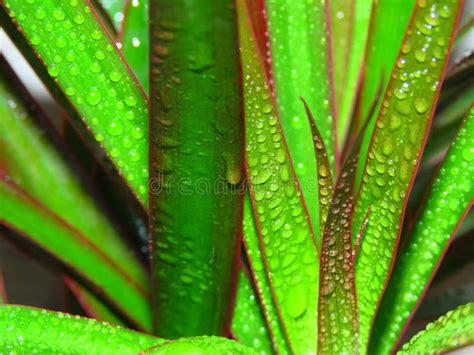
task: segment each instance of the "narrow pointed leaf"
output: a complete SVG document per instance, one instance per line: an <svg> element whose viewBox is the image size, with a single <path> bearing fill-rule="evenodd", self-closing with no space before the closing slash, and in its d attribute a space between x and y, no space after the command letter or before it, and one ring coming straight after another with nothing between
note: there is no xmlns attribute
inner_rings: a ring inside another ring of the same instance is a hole
<svg viewBox="0 0 474 355"><path fill-rule="evenodd" d="M446 353L470 345L474 345L474 303L469 303L447 313L436 321L430 324L423 330L415 335L397 354L437 354Z"/></svg>
<svg viewBox="0 0 474 355"><path fill-rule="evenodd" d="M316 164L311 140L312 136L309 124L305 117L304 107L300 104L299 97L303 97L308 101L308 105L317 113L316 122L323 138L331 165L332 172L335 173L335 157L334 122L335 116L333 107L332 84L332 73L330 67L330 62L328 30L325 2L317 0L266 0L272 67L272 71L277 109L293 162L295 170L308 206L309 214L314 227L316 240L319 246L319 235L318 186L314 174L316 170Z"/></svg>
<svg viewBox="0 0 474 355"><path fill-rule="evenodd" d="M168 341L163 344L157 346L149 349L144 350L139 354L205 354L226 355L230 354L241 355L256 355L257 353L252 349L227 338L212 336L202 336L198 337L184 338L172 341Z"/></svg>
<svg viewBox="0 0 474 355"><path fill-rule="evenodd" d="M474 185L472 178L474 171L474 107L465 119L457 138L453 143L444 160L413 230L399 256L383 299L374 329L374 335L371 347L375 353L383 353L391 350L403 331L429 285L457 228L466 214L474 198Z"/></svg>
<svg viewBox="0 0 474 355"><path fill-rule="evenodd" d="M148 0L136 0L132 1L128 1L125 11L125 17L121 31L119 41L122 46L122 52L128 63L133 70L136 76L142 85L147 94L149 91L149 55Z"/></svg>
<svg viewBox="0 0 474 355"><path fill-rule="evenodd" d="M354 254L352 248L352 218L354 207L354 188L359 151L362 138L362 133L355 142L349 155L342 167L340 175L337 180L332 197L322 239L320 265L320 277L318 310L319 314L318 322L318 350L320 354L341 353L351 353L358 348L358 325L357 304L354 277Z"/></svg>
<svg viewBox="0 0 474 355"><path fill-rule="evenodd" d="M70 2L60 2L49 0L39 3L17 0L9 0L1 3L14 24L4 27L17 39L21 49L53 93L74 115L83 134L90 137L90 143L97 150L97 154L103 154L99 147L103 147L114 164L143 203L147 202L148 147L146 138L148 130L148 108L144 92L129 70L110 36L98 20L91 8L88 0L82 0ZM13 31L15 25L19 32Z"/></svg>
<svg viewBox="0 0 474 355"><path fill-rule="evenodd" d="M355 211L353 228L354 234L359 231L369 207L371 213L356 261L356 286L358 298L361 352L365 352L376 310L392 267L392 262L398 243L407 197L410 191L430 124L435 102L439 93L440 82L443 78L447 58L451 45L453 33L457 22L460 3L456 0L445 0L440 4L436 1L426 1L416 8L398 58L396 67L392 73L372 137ZM417 53L421 49L427 56L421 60Z"/></svg>
<svg viewBox="0 0 474 355"><path fill-rule="evenodd" d="M241 343L252 348L259 353L270 354L273 352L272 341L267 329L267 327L257 294L251 283L250 278L241 267L239 275L236 298L236 304L234 310L231 329L233 336Z"/></svg>
<svg viewBox="0 0 474 355"><path fill-rule="evenodd" d="M317 166L318 189L319 207L319 217L320 235L323 235L334 189L334 183L332 177L331 168L326 148L320 132L316 125L315 120L306 102L303 100L305 108L310 124Z"/></svg>
<svg viewBox="0 0 474 355"><path fill-rule="evenodd" d="M124 17L123 9L126 1L128 2L132 1L124 0L94 0L99 2L108 14L110 17L117 31L119 30L122 24Z"/></svg>
<svg viewBox="0 0 474 355"><path fill-rule="evenodd" d="M352 5L354 14L348 16L353 16L351 34L350 49L348 61L347 78L344 84L342 95L338 102L337 135L338 142L343 143L348 132L350 120L354 113L357 88L361 78L361 74L363 70L363 65L365 58L365 54L371 16L372 14L373 0L354 0ZM333 33L332 36L333 42L337 42L337 39ZM335 79L335 86L338 88L339 82ZM348 14L344 13L344 17L340 19L344 22L344 18ZM334 60L338 59L334 55Z"/></svg>
<svg viewBox="0 0 474 355"><path fill-rule="evenodd" d="M104 295L136 324L141 327L147 329L151 327L150 310L145 289L128 276L119 265L99 250L92 244L76 229L57 216L12 183L0 180L0 223L24 235L55 256L85 279L89 281L96 287L96 291Z"/></svg>
<svg viewBox="0 0 474 355"><path fill-rule="evenodd" d="M369 110L378 88L380 78L383 78L382 89L382 93L386 90L392 69L395 68L397 58L404 36L405 30L408 24L414 8L416 0L406 0L402 1L394 0L388 0L386 1L374 1L374 7L369 29L369 34L366 52L366 58L363 75L363 81L360 96L360 100L356 114L355 129L360 128L363 124L365 120L369 120L369 126L361 149L357 185L359 185L363 174L364 164L378 112L383 102L379 102L377 108L372 116L368 117ZM406 50L414 46L410 44L403 49ZM410 51L422 50L422 48L414 48ZM400 74L404 73L400 70Z"/></svg>
<svg viewBox="0 0 474 355"><path fill-rule="evenodd" d="M150 175L156 190L152 191L151 227L153 240L153 301L155 328L159 335L169 338L198 335L223 335L229 330L231 300L237 279L237 270L242 203L242 153L243 137L241 115L241 90L236 15L232 0L219 1L209 0L160 0L151 3L152 76L151 159Z"/></svg>
<svg viewBox="0 0 474 355"><path fill-rule="evenodd" d="M102 323L89 319L62 313L12 305L2 305L0 309L0 347L3 351L17 353L72 354L136 354L141 350L164 342L164 340L106 323Z"/></svg>
<svg viewBox="0 0 474 355"><path fill-rule="evenodd" d="M251 200L248 190L244 197L243 235L244 245L246 249L249 262L262 307L272 340L274 348L281 354L285 354L289 353L289 346L284 333L278 311L273 299L272 290L267 276L262 252Z"/></svg>
<svg viewBox="0 0 474 355"><path fill-rule="evenodd" d="M316 348L318 277L318 258L311 226L300 190L290 161L289 155L279 122L272 104L270 90L251 30L244 3L239 1L239 24L244 84L247 174L249 179L249 186L266 270L273 296L292 350L297 353L315 352Z"/></svg>

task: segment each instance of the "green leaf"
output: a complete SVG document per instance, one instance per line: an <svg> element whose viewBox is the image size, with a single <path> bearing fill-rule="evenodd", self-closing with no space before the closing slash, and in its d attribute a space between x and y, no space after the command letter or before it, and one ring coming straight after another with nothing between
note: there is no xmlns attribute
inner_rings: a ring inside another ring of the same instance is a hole
<svg viewBox="0 0 474 355"><path fill-rule="evenodd" d="M320 353L349 353L357 348L358 323L357 318L357 305L354 278L354 255L352 249L352 215L354 207L354 187L358 155L362 136L359 136L343 166L335 185L334 191L331 195L331 199L322 239L320 263L320 276L318 310L319 314L318 322L318 348ZM313 131L316 132L315 139L316 145L314 149L318 149L317 127L313 124ZM307 105L305 104L306 109L311 120L312 115ZM319 185L323 180L319 178ZM324 150L323 145L319 149Z"/></svg>
<svg viewBox="0 0 474 355"><path fill-rule="evenodd" d="M366 119L370 121L369 126L362 146L356 186L360 185L361 180L372 134L377 116L383 102L379 102L374 115L367 117L382 78L382 93L386 90L392 69L397 67L395 65L407 26L409 22L416 0L406 0L402 1L394 0L387 0L385 1L374 1L374 5L373 14L370 23L368 41L365 56L366 56L363 74L363 80L360 95L360 100L356 114L355 129L360 129ZM412 52L421 48L415 48L411 44Z"/></svg>
<svg viewBox="0 0 474 355"><path fill-rule="evenodd" d="M124 20L119 40L122 46L122 52L128 63L133 70L138 79L144 88L145 92L149 93L149 39L148 0L128 1L125 11L126 16Z"/></svg>
<svg viewBox="0 0 474 355"><path fill-rule="evenodd" d="M351 5L352 7L348 12L344 12L344 16L341 20L344 21L344 17L353 16L350 43L350 47L347 72L347 78L343 86L335 79L335 86L343 89L342 95L339 99L338 104L337 133L338 142L343 143L348 132L350 122L350 118L354 115L356 97L358 84L361 79L361 73L363 69L364 58L367 42L369 26L372 14L373 0L354 0ZM333 43L339 40L332 34ZM334 60L338 59L334 55Z"/></svg>
<svg viewBox="0 0 474 355"><path fill-rule="evenodd" d="M21 41L18 33L14 33L13 26L4 26L17 39L23 52L55 95L77 118L83 134L89 137L95 136L95 142L90 142L98 150L98 154L103 154L99 146L104 148L109 158L144 204L147 202L148 152L147 142L148 128L148 105L144 92L128 69L113 41L97 19L86 0L77 0L60 3L54 0L37 1L7 0L3 5L17 28L26 39L31 47Z"/></svg>
<svg viewBox="0 0 474 355"><path fill-rule="evenodd" d="M371 213L356 261L356 287L358 300L361 352L365 352L369 338L371 324L391 268L392 262L397 246L406 202L431 120L433 108L436 101L444 71L459 10L459 0L445 0L440 4L436 1L426 1L416 8L394 70L389 81L369 148L363 176L355 211L353 229L355 235L359 231L369 208Z"/></svg>
<svg viewBox="0 0 474 355"><path fill-rule="evenodd" d="M202 336L198 337L184 338L173 341L169 341L161 345L145 350L140 353L147 354L161 354L165 355L188 354L207 354L226 355L230 354L241 355L252 355L258 353L250 348L229 339L213 336Z"/></svg>
<svg viewBox="0 0 474 355"><path fill-rule="evenodd" d="M0 219L4 225L30 238L34 242L61 260L66 265L73 268L78 275L92 283L98 293L103 294L133 322L144 329L151 329L151 314L145 289L134 281L118 263L111 259L92 244L79 231L56 215L11 182L0 180L0 197L2 201L0 205Z"/></svg>
<svg viewBox="0 0 474 355"><path fill-rule="evenodd" d="M343 101L344 93L347 89L346 84L348 80L348 75L352 46L353 35L352 34L354 26L356 1L352 0L333 0L328 2L330 25L330 37L332 53L331 62L334 79L334 96L337 108L341 108ZM338 120L337 124L341 123ZM370 11L367 13L370 15Z"/></svg>
<svg viewBox="0 0 474 355"><path fill-rule="evenodd" d="M318 264L317 249L307 213L292 166L280 125L272 104L270 90L251 30L248 16L244 4L239 1L239 27L244 86L247 173L260 242L265 260L265 266L275 304L278 306L282 323L292 349L296 353L316 352L317 339L315 332L317 328Z"/></svg>
<svg viewBox="0 0 474 355"><path fill-rule="evenodd" d="M5 172L0 177L14 182L31 196L82 234L87 241L108 258L120 264L122 272L145 289L147 288L147 277L144 269L131 253L116 231L83 186L72 170L65 161L66 156L59 153L64 147L55 146L41 127L40 122L47 120L8 67L4 60L0 60L0 142L3 154L0 158L0 166ZM55 193L51 193L51 186L55 187Z"/></svg>
<svg viewBox="0 0 474 355"><path fill-rule="evenodd" d="M2 153L0 159L0 166L6 170L6 176L33 197L83 234L89 242L97 246L106 255L111 259L119 261L126 273L144 287L147 282L147 277L144 269L131 254L127 246L94 201L66 161L71 158L59 152L65 148L54 144L47 134L46 129L41 129L41 122L47 119L7 66L6 62L0 59L0 144L2 148ZM55 193L51 193L51 186L54 186Z"/></svg>
<svg viewBox="0 0 474 355"><path fill-rule="evenodd" d="M286 339L279 316L278 310L274 302L272 292L269 281L267 277L258 233L250 196L248 190L244 197L243 230L243 239L252 273L261 302L266 321L268 325L274 348L281 354L285 354L289 353L289 346Z"/></svg>
<svg viewBox="0 0 474 355"><path fill-rule="evenodd" d="M121 326L126 326L122 319L117 316L107 305L94 294L85 288L81 286L70 278L66 276L64 280L69 289L74 295L83 309L89 317L101 321Z"/></svg>
<svg viewBox="0 0 474 355"><path fill-rule="evenodd" d="M263 312L257 295L251 283L250 277L246 274L242 266L239 275L236 298L236 303L233 315L231 330L234 337L241 343L252 348L259 353L268 354L273 353L272 341L268 332Z"/></svg>
<svg viewBox="0 0 474 355"><path fill-rule="evenodd" d="M210 0L160 0L151 3L152 74L151 161L150 173L153 190L151 197L151 220L153 243L153 276L154 291L153 302L156 331L162 336L172 338L184 336L225 334L228 330L232 295L237 281L238 249L243 195L242 160L243 134L242 130L240 72L236 18L233 0L218 1Z"/></svg>
<svg viewBox="0 0 474 355"><path fill-rule="evenodd" d="M122 24L124 17L123 9L124 9L125 0L94 0L99 2L105 10L110 17L117 31L119 30Z"/></svg>
<svg viewBox="0 0 474 355"><path fill-rule="evenodd" d="M315 155L316 159L318 184L320 187L318 188L319 216L320 235L324 235L324 230L331 203L331 199L333 195L334 187L334 183L332 177L331 168L324 142L320 132L316 125L315 120L305 100L303 101L310 124L313 140Z"/></svg>
<svg viewBox="0 0 474 355"><path fill-rule="evenodd" d="M309 123L305 118L305 111L298 99L302 96L308 101L308 105L317 113L316 122L319 128L328 152L333 174L335 173L335 148L334 131L335 127L332 91L332 76L330 70L330 57L328 47L329 39L327 34L328 30L325 2L317 0L266 0L272 67L272 71L277 109L292 158L295 171L302 188L308 207L310 217L314 227L316 241L319 246L319 235L318 186L315 178L316 164L311 141L312 136Z"/></svg>
<svg viewBox="0 0 474 355"><path fill-rule="evenodd" d="M376 353L384 353L390 351L396 341L401 335L410 317L418 306L420 299L428 287L441 260L457 228L466 214L474 200L474 185L472 178L474 171L474 107L465 119L456 139L452 144L441 166L430 192L413 229L408 238L398 258L378 313L374 328L374 333L371 349Z"/></svg>
<svg viewBox="0 0 474 355"><path fill-rule="evenodd" d="M425 330L418 333L411 339L409 343L404 345L402 349L396 354L424 354L445 353L470 345L474 345L474 303L469 303L445 314L436 321L427 325Z"/></svg>
<svg viewBox="0 0 474 355"><path fill-rule="evenodd" d="M36 309L27 307L4 305L0 307L0 348L8 353L79 354L135 354L142 349L163 343L161 339L116 326L62 313Z"/></svg>

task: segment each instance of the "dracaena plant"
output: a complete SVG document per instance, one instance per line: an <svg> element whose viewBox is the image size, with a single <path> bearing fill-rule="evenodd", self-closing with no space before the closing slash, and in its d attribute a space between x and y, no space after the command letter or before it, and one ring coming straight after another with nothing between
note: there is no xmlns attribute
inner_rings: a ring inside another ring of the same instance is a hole
<svg viewBox="0 0 474 355"><path fill-rule="evenodd" d="M15 65L0 57L0 222L3 236L56 269L81 306L84 317L8 304L8 277L0 286L0 353L256 353L339 354L438 353L474 345L474 303L463 304L454 296L421 303L451 242L472 247L467 236L473 225L471 216L457 233L472 204L474 193L474 59L470 51L451 57L474 23L468 13L460 24L463 0L372 1L368 0L144 0L0 0L0 23L58 102L59 118L45 112L15 75ZM426 313L450 303L455 307L408 341L403 336L420 304ZM472 260L472 253L463 259L452 256L433 282L437 283Z"/></svg>

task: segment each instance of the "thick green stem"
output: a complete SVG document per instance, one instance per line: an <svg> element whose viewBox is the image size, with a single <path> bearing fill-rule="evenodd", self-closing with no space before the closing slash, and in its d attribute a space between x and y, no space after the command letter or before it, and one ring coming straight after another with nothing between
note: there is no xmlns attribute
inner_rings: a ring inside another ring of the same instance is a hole
<svg viewBox="0 0 474 355"><path fill-rule="evenodd" d="M151 133L150 197L151 209L153 303L155 331L167 338L198 335L224 334L227 330L237 271L239 226L242 212L242 140L240 68L238 58L237 31L233 1L197 0L159 0L151 3L151 98L152 102Z"/></svg>

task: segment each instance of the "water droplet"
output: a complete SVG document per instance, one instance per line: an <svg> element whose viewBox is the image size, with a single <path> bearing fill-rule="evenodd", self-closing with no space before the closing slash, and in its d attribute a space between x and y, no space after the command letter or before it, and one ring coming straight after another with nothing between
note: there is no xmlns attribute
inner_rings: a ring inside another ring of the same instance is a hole
<svg viewBox="0 0 474 355"><path fill-rule="evenodd" d="M121 122L117 120L114 120L109 123L107 127L107 131L110 135L115 136L120 135L123 131L123 126Z"/></svg>
<svg viewBox="0 0 474 355"><path fill-rule="evenodd" d="M102 96L99 91L98 92L96 88L92 88L88 95L87 94L86 100L89 104L94 106L100 103Z"/></svg>
<svg viewBox="0 0 474 355"><path fill-rule="evenodd" d="M125 104L130 107L136 106L137 102L137 98L133 95L129 95L125 97Z"/></svg>
<svg viewBox="0 0 474 355"><path fill-rule="evenodd" d="M419 114L423 114L424 113L428 110L429 106L428 102L424 98L420 97L417 98L416 97L414 103L415 109Z"/></svg>
<svg viewBox="0 0 474 355"><path fill-rule="evenodd" d="M122 77L121 73L116 71L111 71L109 75L109 79L114 82L118 82L120 81Z"/></svg>
<svg viewBox="0 0 474 355"><path fill-rule="evenodd" d="M306 312L308 300L307 290L305 286L300 283L291 288L290 289L287 294L286 301L286 309L289 315L294 318L297 318L301 316Z"/></svg>

